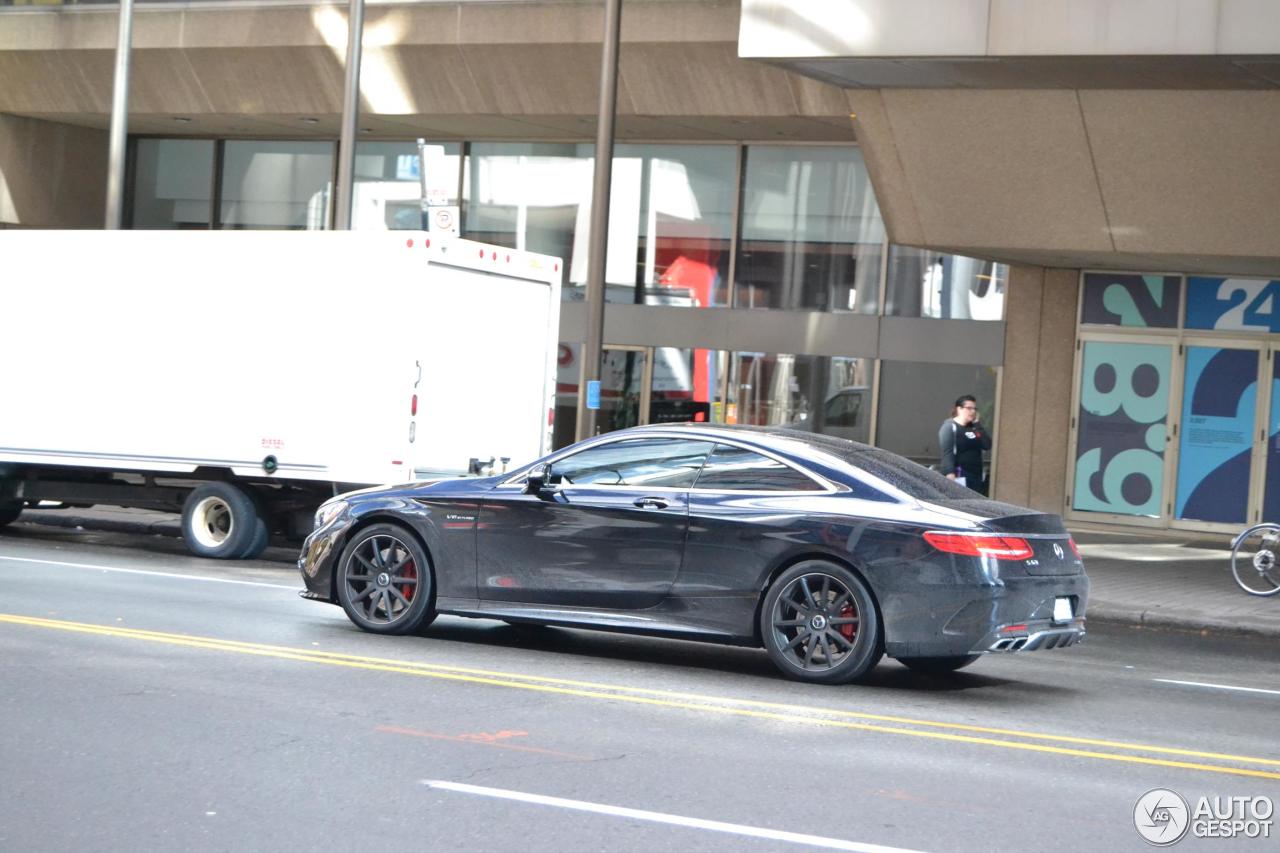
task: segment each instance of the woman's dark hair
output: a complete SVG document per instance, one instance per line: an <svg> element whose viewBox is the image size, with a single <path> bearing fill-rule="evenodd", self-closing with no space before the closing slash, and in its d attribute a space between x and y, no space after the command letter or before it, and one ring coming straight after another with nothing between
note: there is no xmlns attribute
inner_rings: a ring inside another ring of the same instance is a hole
<svg viewBox="0 0 1280 853"><path fill-rule="evenodd" d="M976 398L971 395L964 395L958 398L957 398L953 406L953 414L955 409L959 408L966 403L973 403L976 407Z"/></svg>

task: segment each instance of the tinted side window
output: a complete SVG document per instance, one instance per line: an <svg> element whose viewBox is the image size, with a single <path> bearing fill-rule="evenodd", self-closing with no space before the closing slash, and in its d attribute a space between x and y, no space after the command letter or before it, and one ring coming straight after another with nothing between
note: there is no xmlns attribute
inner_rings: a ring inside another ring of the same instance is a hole
<svg viewBox="0 0 1280 853"><path fill-rule="evenodd" d="M692 486L705 459L712 446L710 442L660 438L642 438L613 442L591 448L556 461L552 466L551 482L563 485L614 485L647 486L658 488L687 488Z"/></svg>
<svg viewBox="0 0 1280 853"><path fill-rule="evenodd" d="M723 490L774 491L821 491L821 486L807 476L777 461L754 452L733 446L717 444L697 479L696 488Z"/></svg>

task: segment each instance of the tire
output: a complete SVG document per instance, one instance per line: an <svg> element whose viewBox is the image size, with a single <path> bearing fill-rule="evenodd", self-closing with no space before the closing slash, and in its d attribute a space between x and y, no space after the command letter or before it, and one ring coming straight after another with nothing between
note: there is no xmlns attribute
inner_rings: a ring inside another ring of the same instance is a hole
<svg viewBox="0 0 1280 853"><path fill-rule="evenodd" d="M1234 539L1231 560L1232 573L1237 584L1243 591L1256 596L1271 596L1280 593L1280 526L1268 523L1251 526Z"/></svg>
<svg viewBox="0 0 1280 853"><path fill-rule="evenodd" d="M25 504L21 501L0 503L0 527L6 526L17 520L23 511Z"/></svg>
<svg viewBox="0 0 1280 853"><path fill-rule="evenodd" d="M807 560L789 568L778 577L766 593L761 610L760 627L764 646L772 661L788 678L809 683L842 684L858 680L868 674L883 655L882 630L874 598L862 580L843 566L820 560Z"/></svg>
<svg viewBox="0 0 1280 853"><path fill-rule="evenodd" d="M400 525L385 523L374 525L359 531L344 548L335 577L337 598L350 620L363 630L378 634L399 635L414 633L423 629L435 619L433 574L427 554L414 535Z"/></svg>
<svg viewBox="0 0 1280 853"><path fill-rule="evenodd" d="M266 545L267 529L258 505L246 491L232 484L223 482L210 482L193 489L185 501L182 517L182 536L189 550L198 556L217 559L239 559L258 555Z"/></svg>
<svg viewBox="0 0 1280 853"><path fill-rule="evenodd" d="M920 673L939 674L957 671L966 667L977 661L982 655L961 655L945 657L899 657L897 661L912 670Z"/></svg>

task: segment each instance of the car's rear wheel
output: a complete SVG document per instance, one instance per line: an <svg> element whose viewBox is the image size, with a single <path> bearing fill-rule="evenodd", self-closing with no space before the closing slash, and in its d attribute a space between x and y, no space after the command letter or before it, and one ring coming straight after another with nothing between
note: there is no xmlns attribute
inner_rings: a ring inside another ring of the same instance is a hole
<svg viewBox="0 0 1280 853"><path fill-rule="evenodd" d="M773 662L790 678L806 682L832 684L847 683L865 676L883 655L881 626L873 597L863 581L845 567L827 561L808 560L791 567L780 575L766 594L761 611L761 632L765 648Z"/></svg>
<svg viewBox="0 0 1280 853"><path fill-rule="evenodd" d="M407 634L422 629L434 619L432 571L425 550L408 530L396 524L383 523L374 525L359 532L346 546L340 559L337 577L337 598L350 619L362 629L379 634Z"/></svg>
<svg viewBox="0 0 1280 853"><path fill-rule="evenodd" d="M977 661L982 655L958 655L960 656L936 657L899 657L898 661L915 672L938 674L956 671L966 667Z"/></svg>

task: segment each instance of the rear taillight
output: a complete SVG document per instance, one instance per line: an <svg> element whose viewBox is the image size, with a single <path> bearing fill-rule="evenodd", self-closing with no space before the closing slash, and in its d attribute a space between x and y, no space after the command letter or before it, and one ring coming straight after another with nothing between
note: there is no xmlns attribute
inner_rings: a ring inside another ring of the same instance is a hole
<svg viewBox="0 0 1280 853"><path fill-rule="evenodd" d="M1083 559L1077 545L1072 537L1068 537L1068 543L1071 550L1077 559Z"/></svg>
<svg viewBox="0 0 1280 853"><path fill-rule="evenodd" d="M958 533L926 532L923 538L939 551L967 556L988 557L1007 560L1023 560L1031 558L1034 552L1025 539L1014 537Z"/></svg>

